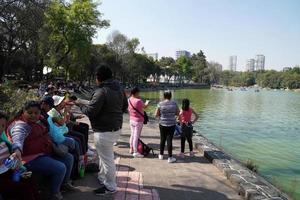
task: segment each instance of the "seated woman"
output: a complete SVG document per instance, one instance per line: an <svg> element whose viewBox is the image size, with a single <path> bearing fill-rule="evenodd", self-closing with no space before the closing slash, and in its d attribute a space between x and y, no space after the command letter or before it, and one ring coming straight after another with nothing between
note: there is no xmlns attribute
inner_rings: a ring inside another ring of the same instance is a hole
<svg viewBox="0 0 300 200"><path fill-rule="evenodd" d="M37 172L43 175L50 177L50 186L52 199L59 200L63 199L60 190L62 185L64 190L72 190L76 189L70 184L70 177L74 160L72 155L68 153L61 157L54 155L52 150L53 146L48 131L47 122L42 119L41 114L40 103L35 101L28 101L13 122L9 125L8 129L13 141L12 149L15 153L17 158L24 161L26 168L34 173Z"/></svg>
<svg viewBox="0 0 300 200"><path fill-rule="evenodd" d="M12 151L10 142L6 136L5 131L8 118L4 112L0 111L0 195L0 200L2 195L5 199L9 198L9 199L32 200L37 200L37 191L34 186L30 177L26 179L22 179L19 181L13 181L12 178L13 170L17 170L20 166L21 161L18 159L18 164L14 169L10 169L9 167L4 164L5 160L11 157L11 158L15 159L14 156L16 156Z"/></svg>

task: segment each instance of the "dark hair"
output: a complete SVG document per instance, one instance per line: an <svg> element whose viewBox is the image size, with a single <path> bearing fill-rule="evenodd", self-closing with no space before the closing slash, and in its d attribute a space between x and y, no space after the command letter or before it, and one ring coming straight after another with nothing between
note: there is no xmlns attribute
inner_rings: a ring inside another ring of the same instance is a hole
<svg viewBox="0 0 300 200"><path fill-rule="evenodd" d="M24 104L23 111L30 109L28 108L33 108L34 107L39 109L40 110L41 109L40 104L40 102L38 101L28 101Z"/></svg>
<svg viewBox="0 0 300 200"><path fill-rule="evenodd" d="M24 104L23 108L19 111L17 113L13 119L15 120L20 118L24 112L25 111L29 109L29 108L33 108L34 107L39 109L40 110L41 110L40 103L39 101L28 101Z"/></svg>
<svg viewBox="0 0 300 200"><path fill-rule="evenodd" d="M108 65L104 64L101 64L96 70L96 72L97 80L102 82L104 81L112 78L112 72Z"/></svg>
<svg viewBox="0 0 300 200"><path fill-rule="evenodd" d="M0 110L0 119L5 119L7 121L8 120L8 116L5 112Z"/></svg>
<svg viewBox="0 0 300 200"><path fill-rule="evenodd" d="M166 99L170 100L172 98L172 94L171 91L168 90L163 92L165 93L163 95L165 100Z"/></svg>
<svg viewBox="0 0 300 200"><path fill-rule="evenodd" d="M130 95L135 95L135 94L140 92L140 89L138 87L134 87L131 91Z"/></svg>
<svg viewBox="0 0 300 200"><path fill-rule="evenodd" d="M43 103L43 102L47 104L48 106L49 104L49 107L53 108L54 106L54 101L52 97L50 96L46 96L42 98L41 103Z"/></svg>
<svg viewBox="0 0 300 200"><path fill-rule="evenodd" d="M182 110L187 111L188 111L190 106L190 102L189 99L186 98L182 100Z"/></svg>

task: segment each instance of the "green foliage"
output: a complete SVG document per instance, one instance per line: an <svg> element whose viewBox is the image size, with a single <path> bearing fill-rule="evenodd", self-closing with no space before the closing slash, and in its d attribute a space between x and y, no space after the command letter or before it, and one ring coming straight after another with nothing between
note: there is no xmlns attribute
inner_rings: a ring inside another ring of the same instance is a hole
<svg viewBox="0 0 300 200"><path fill-rule="evenodd" d="M34 93L32 90L25 90L17 89L14 85L10 84L7 84L0 86L0 110L2 110L9 114L10 116L14 116L17 112L21 110L24 105L26 101L33 100L38 100L38 98Z"/></svg>
<svg viewBox="0 0 300 200"><path fill-rule="evenodd" d="M71 71L77 72L80 74L81 69L89 62L92 43L92 37L96 34L97 28L107 27L110 24L105 20L101 20L101 14L97 9L97 5L91 0L73 0L69 5L58 0L53 0L45 13L45 20L42 32L42 38L39 43L41 56L44 58L44 62L50 67L57 69L60 67L64 68L67 74Z"/></svg>
<svg viewBox="0 0 300 200"><path fill-rule="evenodd" d="M259 166L252 160L247 160L245 164L246 167L250 170L256 173L258 172L258 170Z"/></svg>

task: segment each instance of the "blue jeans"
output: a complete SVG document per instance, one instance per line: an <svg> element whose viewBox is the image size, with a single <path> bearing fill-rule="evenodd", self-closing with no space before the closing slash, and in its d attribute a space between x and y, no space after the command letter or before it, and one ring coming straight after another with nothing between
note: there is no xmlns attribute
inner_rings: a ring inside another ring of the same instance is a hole
<svg viewBox="0 0 300 200"><path fill-rule="evenodd" d="M51 193L54 194L58 193L62 184L62 183L66 183L69 182L72 170L74 159L72 155L68 153L63 157L54 157L46 155L40 156L33 160L25 164L25 167L30 171L39 173L50 177L50 181Z"/></svg>
<svg viewBox="0 0 300 200"><path fill-rule="evenodd" d="M69 137L65 137L65 140L62 144L66 145L69 149L71 151L73 151L75 148L75 140L74 139Z"/></svg>

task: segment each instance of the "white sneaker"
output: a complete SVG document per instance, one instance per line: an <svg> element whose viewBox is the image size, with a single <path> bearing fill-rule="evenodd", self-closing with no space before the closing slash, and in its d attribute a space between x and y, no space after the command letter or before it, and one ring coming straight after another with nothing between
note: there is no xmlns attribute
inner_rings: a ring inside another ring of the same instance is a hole
<svg viewBox="0 0 300 200"><path fill-rule="evenodd" d="M95 152L89 149L88 149L87 153L86 151L87 156L92 157L94 156Z"/></svg>
<svg viewBox="0 0 300 200"><path fill-rule="evenodd" d="M176 158L172 157L169 157L168 159L168 163L172 163L176 162Z"/></svg>
<svg viewBox="0 0 300 200"><path fill-rule="evenodd" d="M145 156L137 152L135 153L133 153L133 157L136 158L143 158Z"/></svg>
<svg viewBox="0 0 300 200"><path fill-rule="evenodd" d="M115 142L114 141L113 146L117 146L118 144L119 143Z"/></svg>
<svg viewBox="0 0 300 200"><path fill-rule="evenodd" d="M161 160L163 160L163 155L160 155L159 153L158 158Z"/></svg>

